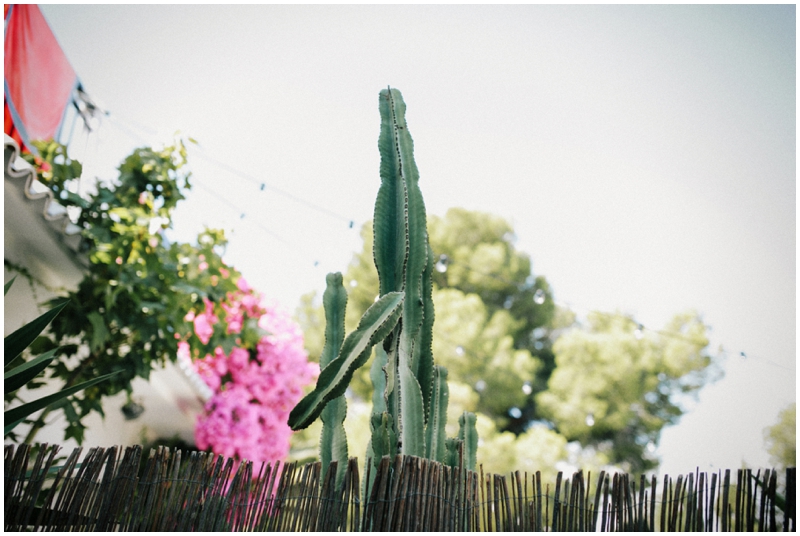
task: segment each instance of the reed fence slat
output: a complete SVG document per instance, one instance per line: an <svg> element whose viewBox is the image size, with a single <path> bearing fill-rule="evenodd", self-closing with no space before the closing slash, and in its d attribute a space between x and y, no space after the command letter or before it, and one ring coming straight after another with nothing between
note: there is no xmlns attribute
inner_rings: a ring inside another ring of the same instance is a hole
<svg viewBox="0 0 800 536"><path fill-rule="evenodd" d="M337 487L335 465L323 473L319 461L300 466L296 463L252 464L201 452L184 453L160 447L145 454L140 446L74 450L59 463L60 446L6 445L4 449L5 531L17 531L317 531L597 531L796 531L796 471L737 469L734 484L730 470L708 474L700 472L661 478L602 472L593 480L591 473L557 474L554 485L542 483L541 472L499 475L443 465L416 457L383 458L374 464L368 459L363 483L356 458L349 459L341 485Z"/></svg>

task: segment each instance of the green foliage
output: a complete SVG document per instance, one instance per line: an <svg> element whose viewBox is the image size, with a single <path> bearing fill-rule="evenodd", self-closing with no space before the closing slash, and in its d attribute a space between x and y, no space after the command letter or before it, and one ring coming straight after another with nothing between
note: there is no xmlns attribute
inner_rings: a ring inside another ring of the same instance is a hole
<svg viewBox="0 0 800 536"><path fill-rule="evenodd" d="M567 438L609 452L610 462L626 466L627 471L640 472L654 468L658 463L648 455L647 444L656 445L663 426L675 423L683 413L681 398L696 393L712 374L711 359L704 351L708 343L705 326L697 314L690 312L677 315L659 332L641 332L636 322L621 314L590 314L587 328L573 328L562 335L554 346L557 366L549 381L548 390L537 395L537 404L542 416L557 424L558 431Z"/></svg>
<svg viewBox="0 0 800 536"><path fill-rule="evenodd" d="M219 255L226 239L221 231L205 230L195 245L167 242L163 232L171 227L172 212L190 187L185 145L179 141L165 149L138 148L120 164L118 180L97 185L96 192L84 197L71 195L71 181L80 173L80 164L69 159L64 148L51 142L36 144L46 162L33 162L42 181L53 189L62 204L81 208L76 224L82 229L82 250L90 260L87 272L77 289L68 293L64 312L53 321L48 332L34 343L33 351L44 352L60 347L61 351L47 371L45 380L61 381L68 388L115 370L121 371L108 381L92 386L62 405L66 421L65 437L82 442L84 434L83 419L92 412L102 413L102 399L122 391L131 392L131 383L135 377L148 378L151 370L177 357L177 334L192 331L184 319L187 310L202 309L204 297L214 302L235 289L236 272L225 266ZM222 346L228 352L237 336L224 333L218 324L208 347ZM30 442L44 423L50 407L33 424L24 441ZM258 326L249 326L240 337L258 337Z"/></svg>
<svg viewBox="0 0 800 536"><path fill-rule="evenodd" d="M46 352L19 365L14 365L29 345L65 307L67 303L63 302L4 338L4 395L8 397L24 386L32 384L32 380L48 367L56 356L57 348ZM9 409L4 410L4 437L13 435L12 431L30 415L51 405L61 402L73 394L110 378L117 373L112 373L63 389L58 392ZM7 294L13 283L14 279L4 285L4 296Z"/></svg>
<svg viewBox="0 0 800 536"><path fill-rule="evenodd" d="M764 430L764 435L766 447L770 455L770 461L777 468L796 467L796 402L785 408L780 412L776 423Z"/></svg>

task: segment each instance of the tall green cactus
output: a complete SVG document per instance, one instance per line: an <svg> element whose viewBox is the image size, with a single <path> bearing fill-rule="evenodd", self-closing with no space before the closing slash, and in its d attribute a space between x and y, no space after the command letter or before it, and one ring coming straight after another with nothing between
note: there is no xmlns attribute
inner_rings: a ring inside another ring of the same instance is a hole
<svg viewBox="0 0 800 536"><path fill-rule="evenodd" d="M348 459L347 441L343 423L346 416L347 407L344 395L340 395L329 402L322 411L320 417L323 423L322 433L320 443L320 460L324 468L329 467L331 461L337 461L337 469L336 482L338 487L343 480L346 470ZM341 273L331 273L326 276L327 287L323 297L323 303L326 320L325 343L320 359L320 367L324 368L338 356L344 339L345 325L345 315L347 300L347 294L343 286Z"/></svg>
<svg viewBox="0 0 800 536"><path fill-rule="evenodd" d="M406 106L399 90L389 88L380 92L379 103L381 126L379 140L381 185L376 200L374 216L374 258L380 281L380 298L363 316L358 328L344 340L338 353L336 348L346 296L339 274L330 274L324 300L327 322L325 347L321 361L322 370L315 389L294 407L288 422L294 430L305 428L319 415L323 415L322 461L336 459L336 442L344 437L340 419L344 401L338 399L344 392L355 369L364 363L372 346L377 345L376 356L370 375L373 385L373 413L370 423L372 434L368 455L377 463L381 456L402 454L426 457L442 462L453 461L453 446L463 442L467 468L474 469L477 440L474 414L462 415L460 438L444 441L448 394L445 368L434 367L431 347L434 316L432 297L433 254L428 242L425 207L419 185L419 175L413 156L413 143L405 121Z"/></svg>

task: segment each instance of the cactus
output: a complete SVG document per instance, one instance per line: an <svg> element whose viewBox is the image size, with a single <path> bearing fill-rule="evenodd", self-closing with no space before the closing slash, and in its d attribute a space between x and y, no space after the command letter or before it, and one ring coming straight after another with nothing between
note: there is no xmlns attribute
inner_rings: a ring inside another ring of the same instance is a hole
<svg viewBox="0 0 800 536"><path fill-rule="evenodd" d="M444 440L448 394L446 368L434 367L431 347L434 316L432 292L433 253L428 242L425 207L419 185L419 176L413 156L413 144L405 120L405 104L399 90L389 88L380 92L379 101L381 127L379 140L381 184L377 196L374 214L374 258L380 282L380 298L363 316L356 331L347 337L336 357L336 333L341 330L346 295L339 274L329 274L325 296L326 326L326 343L320 363L322 370L315 389L292 410L288 424L295 430L306 428L318 415L323 414L323 465L336 458L335 443L344 437L340 419L344 401L338 401L350 380L354 370L365 362L372 346L376 346L375 359L369 375L373 383L373 412L370 422L372 436L367 455L377 464L382 456L400 454L418 456L458 465L457 446L463 444L465 467L474 470L477 441L474 413L462 415L459 439Z"/></svg>
<svg viewBox="0 0 800 536"><path fill-rule="evenodd" d="M346 401L344 395L340 395L329 402L325 407L320 415L323 425L320 443L320 459L324 468L329 467L331 461L338 461L336 479L337 487L341 485L347 468L348 454L346 436L343 424L347 410ZM347 294L343 286L341 273L331 273L326 276L327 287L323 297L323 302L326 320L325 343L320 359L320 367L324 368L338 356L344 339L345 328L344 323L347 300Z"/></svg>
<svg viewBox="0 0 800 536"><path fill-rule="evenodd" d="M315 389L301 400L290 413L288 423L293 430L303 429L310 425L321 413L327 403L344 393L356 369L365 363L373 346L391 333L399 319L404 296L402 292L392 292L383 296L365 312L356 330L347 337L342 345L337 357L321 370Z"/></svg>

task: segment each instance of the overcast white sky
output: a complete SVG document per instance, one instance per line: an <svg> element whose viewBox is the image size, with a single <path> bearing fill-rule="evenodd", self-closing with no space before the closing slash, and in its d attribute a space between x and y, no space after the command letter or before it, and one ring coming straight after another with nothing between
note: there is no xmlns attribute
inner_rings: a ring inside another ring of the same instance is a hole
<svg viewBox="0 0 800 536"><path fill-rule="evenodd" d="M188 241L205 225L234 229L226 257L258 288L293 310L301 294L323 287L326 272L343 271L360 242L357 229L370 217L379 183L377 93L388 84L403 91L428 213L441 215L456 206L496 213L514 223L520 248L532 256L535 273L549 278L557 300L583 315L590 310L622 310L656 330L675 312L696 308L712 328L712 348L724 347L726 378L704 389L696 408L663 434L659 449L664 473L768 464L761 433L796 396L796 19L794 6L242 6L48 6L41 8L87 90L112 115L78 152L91 174L111 175L110 169L137 144L167 142L176 130L199 140L202 150L191 152L196 187L177 216L177 237ZM240 177L211 161L218 160L253 177Z"/></svg>

